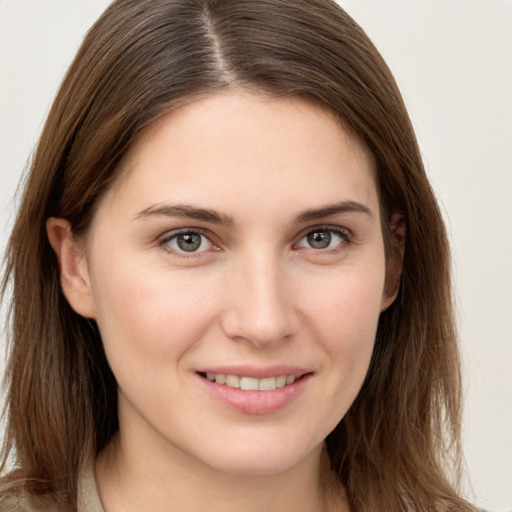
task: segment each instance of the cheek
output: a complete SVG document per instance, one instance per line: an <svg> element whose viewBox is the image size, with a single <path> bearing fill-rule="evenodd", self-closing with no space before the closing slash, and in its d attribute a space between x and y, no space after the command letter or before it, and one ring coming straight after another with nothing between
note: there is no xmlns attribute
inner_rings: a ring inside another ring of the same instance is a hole
<svg viewBox="0 0 512 512"><path fill-rule="evenodd" d="M366 265L352 266L326 276L321 280L314 276L310 279L309 285L300 292L305 299L304 309L316 325L318 330L324 334L324 338L334 339L338 338L347 339L347 344L352 340L357 345L356 340L369 339L373 341L373 337L380 313L385 276L384 264L379 261L372 265Z"/></svg>
<svg viewBox="0 0 512 512"><path fill-rule="evenodd" d="M140 266L121 263L114 268L101 267L102 272L94 275L94 298L96 310L96 318L108 358L113 367L132 363L152 371L162 362L174 365L178 363L182 355L197 344L208 327L215 305L211 284L208 279L188 279L186 273L172 274L158 271Z"/></svg>
<svg viewBox="0 0 512 512"><path fill-rule="evenodd" d="M322 292L317 286L313 286L304 294L309 298L304 310L308 310L307 328L314 330L311 334L321 346L329 371L325 391L326 407L328 402L335 404L332 415L336 423L345 413L357 395L366 375L372 355L379 317L384 279L383 266L377 265L373 267L366 267L364 271L355 268L344 273L341 279L330 279L325 283Z"/></svg>

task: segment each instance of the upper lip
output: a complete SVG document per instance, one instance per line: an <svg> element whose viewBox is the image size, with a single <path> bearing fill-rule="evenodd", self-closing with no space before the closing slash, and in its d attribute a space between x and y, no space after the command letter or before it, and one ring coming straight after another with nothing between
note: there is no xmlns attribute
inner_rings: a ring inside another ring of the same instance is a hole
<svg viewBox="0 0 512 512"><path fill-rule="evenodd" d="M289 376L293 375L299 377L312 372L312 370L308 368L288 365L277 365L266 367L259 367L244 365L224 365L220 366L204 367L197 371L197 373L205 373L242 376L260 379L281 376Z"/></svg>

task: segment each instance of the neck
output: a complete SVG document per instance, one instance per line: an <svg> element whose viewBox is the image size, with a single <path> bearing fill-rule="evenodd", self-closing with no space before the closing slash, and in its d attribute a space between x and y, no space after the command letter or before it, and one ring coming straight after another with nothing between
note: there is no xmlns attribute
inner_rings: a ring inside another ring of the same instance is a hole
<svg viewBox="0 0 512 512"><path fill-rule="evenodd" d="M151 457L151 451L128 449L130 442L119 434L98 457L95 469L99 492L106 512L128 512L142 510L183 512L187 511L206 512L215 509L225 512L259 512L263 509L267 512L311 512L326 511L348 512L349 508L342 487L330 470L328 456L321 445L297 465L277 474L265 475L241 475L222 472L200 463L185 453L176 450L165 456Z"/></svg>

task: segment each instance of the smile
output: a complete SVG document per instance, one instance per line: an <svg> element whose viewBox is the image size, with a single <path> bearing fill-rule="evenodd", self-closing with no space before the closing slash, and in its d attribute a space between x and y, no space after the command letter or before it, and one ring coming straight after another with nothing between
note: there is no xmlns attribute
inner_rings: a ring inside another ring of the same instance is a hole
<svg viewBox="0 0 512 512"><path fill-rule="evenodd" d="M282 375L275 377L269 377L260 379L246 376L228 375L222 374L206 373L205 375L208 380L217 384L225 385L229 387L249 391L271 391L280 388L282 388L294 383L301 376L291 375Z"/></svg>
<svg viewBox="0 0 512 512"><path fill-rule="evenodd" d="M201 379L207 393L229 407L246 414L255 415L268 414L284 408L296 400L309 385L314 374L311 369L282 365L269 368L258 368L246 366L228 366L204 369L196 373Z"/></svg>

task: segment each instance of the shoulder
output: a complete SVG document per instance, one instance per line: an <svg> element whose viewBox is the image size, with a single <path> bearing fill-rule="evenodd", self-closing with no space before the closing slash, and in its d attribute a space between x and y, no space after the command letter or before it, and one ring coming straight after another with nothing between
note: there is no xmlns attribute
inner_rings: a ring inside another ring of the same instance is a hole
<svg viewBox="0 0 512 512"><path fill-rule="evenodd" d="M4 494L5 495L0 496L0 512L31 512L31 509L27 507L26 499L21 494L9 492Z"/></svg>
<svg viewBox="0 0 512 512"><path fill-rule="evenodd" d="M0 512L68 512L71 510L77 510L81 512L104 512L99 495L96 483L93 467L91 465L82 472L78 481L78 501L76 505L66 505L53 494L38 495L27 491L22 485L23 480L13 480L20 485L17 486L10 481L0 479Z"/></svg>
<svg viewBox="0 0 512 512"><path fill-rule="evenodd" d="M58 512L56 505L53 501L45 498L37 498L29 496L25 493L17 494L10 493L0 497L0 512Z"/></svg>

